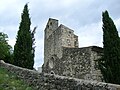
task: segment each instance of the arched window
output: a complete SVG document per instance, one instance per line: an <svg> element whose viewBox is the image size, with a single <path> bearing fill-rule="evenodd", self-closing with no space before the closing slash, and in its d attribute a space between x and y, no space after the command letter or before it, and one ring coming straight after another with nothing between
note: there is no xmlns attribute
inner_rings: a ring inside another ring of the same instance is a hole
<svg viewBox="0 0 120 90"><path fill-rule="evenodd" d="M53 64L54 60L54 57L52 57L49 61L49 67L52 69L54 66L54 62Z"/></svg>

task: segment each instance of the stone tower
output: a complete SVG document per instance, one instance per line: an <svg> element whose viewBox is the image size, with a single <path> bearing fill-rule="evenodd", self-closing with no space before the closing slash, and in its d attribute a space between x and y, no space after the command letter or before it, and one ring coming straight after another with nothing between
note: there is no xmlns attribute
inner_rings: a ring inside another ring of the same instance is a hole
<svg viewBox="0 0 120 90"><path fill-rule="evenodd" d="M102 81L102 76L100 71L98 68L98 60L101 56L103 51L101 47L93 46L92 46L81 48L78 47L78 36L75 35L73 30L61 24L62 25L58 25L58 20L49 18L48 22L45 29L45 33L44 38L45 36L44 43L44 63L42 67L42 72L49 73L53 73L64 76L68 76L76 78L84 79L89 80L93 80Z"/></svg>
<svg viewBox="0 0 120 90"><path fill-rule="evenodd" d="M44 32L45 33L44 38L44 66L42 67L46 67L46 65L49 61L50 63L50 58L54 58L52 57L56 55L59 59L62 58L63 50L62 52L64 46L65 47L71 47L75 48L73 47L78 47L78 36L75 35L73 30L72 30L65 26L61 24L62 25L58 26L58 20L50 18L51 19L49 19ZM50 65L51 67L53 66L51 65Z"/></svg>
<svg viewBox="0 0 120 90"><path fill-rule="evenodd" d="M46 62L47 64L49 57L50 59L50 54L54 53L54 38L49 39L52 35L53 37L53 33L58 27L58 20L54 19L51 19L51 17L48 21L48 22L44 31L44 66L46 66ZM52 39L52 40L51 41L51 39Z"/></svg>

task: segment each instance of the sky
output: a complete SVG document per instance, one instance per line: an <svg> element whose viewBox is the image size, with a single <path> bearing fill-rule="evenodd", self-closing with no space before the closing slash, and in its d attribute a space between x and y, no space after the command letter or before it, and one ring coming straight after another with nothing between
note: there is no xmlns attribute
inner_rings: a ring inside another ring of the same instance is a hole
<svg viewBox="0 0 120 90"><path fill-rule="evenodd" d="M102 47L103 46L102 39L102 33L103 35L102 28L102 12L105 12L103 11L108 10L110 16L113 20L116 26L119 33L120 33L120 0L74 0L0 0L0 32L3 32L8 35L8 42L13 48L16 41L17 31L18 33L19 28L19 24L21 20L21 14L23 10L25 4L28 3L29 12L32 24L31 26L31 30L33 30L33 29L36 25L37 27L35 35L36 42L35 57L35 62L34 66L37 70L38 67L41 67L44 61L43 59L44 47L44 30L47 22L49 18L53 18L59 20L59 24L62 24L68 27L73 30L74 30L74 33L79 36L79 47L82 47L93 46L93 45Z"/></svg>

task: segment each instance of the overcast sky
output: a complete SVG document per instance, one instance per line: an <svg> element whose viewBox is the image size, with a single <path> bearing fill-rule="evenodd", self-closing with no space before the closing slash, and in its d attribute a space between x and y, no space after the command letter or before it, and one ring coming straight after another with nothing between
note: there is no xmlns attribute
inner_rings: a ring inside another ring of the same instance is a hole
<svg viewBox="0 0 120 90"><path fill-rule="evenodd" d="M0 32L2 32L6 33L9 37L9 43L13 48L15 43L17 32L18 32L19 24L21 20L21 14L23 10L25 4L29 2L28 6L32 24L31 27L32 30L35 26L38 26L35 36L36 40L36 46L35 59L35 63L34 67L36 68L42 66L43 62L43 58L44 42L44 29L49 18L53 18L58 19L60 24L62 24L61 23L74 30L75 34L79 36L79 46L82 47L90 46L94 45L103 47L102 46L102 12L106 10L108 10L109 13L111 17L114 21L119 32L120 32L120 0L0 0Z"/></svg>

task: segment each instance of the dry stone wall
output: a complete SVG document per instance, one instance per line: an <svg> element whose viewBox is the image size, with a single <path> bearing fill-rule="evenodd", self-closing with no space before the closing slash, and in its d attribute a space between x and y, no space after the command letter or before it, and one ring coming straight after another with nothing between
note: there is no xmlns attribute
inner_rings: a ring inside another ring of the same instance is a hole
<svg viewBox="0 0 120 90"><path fill-rule="evenodd" d="M0 61L0 68L4 68L8 70L8 72L14 73L15 74L20 78L24 80L24 81L30 85L32 85L38 89L36 90L120 90L120 85L111 84L99 82L92 81L88 81L74 78L69 78L64 76L60 76L52 74L39 73L35 71L26 69L24 68L19 67L9 64L5 63L4 61Z"/></svg>

